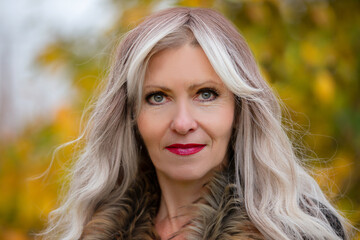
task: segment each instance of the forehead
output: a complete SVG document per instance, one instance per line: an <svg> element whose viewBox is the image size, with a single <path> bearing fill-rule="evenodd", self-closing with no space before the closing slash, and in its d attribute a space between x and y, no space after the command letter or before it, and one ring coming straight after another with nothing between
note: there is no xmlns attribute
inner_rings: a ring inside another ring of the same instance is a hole
<svg viewBox="0 0 360 240"><path fill-rule="evenodd" d="M152 56L149 62L144 81L144 85L155 84L183 83L194 84L201 82L208 81L222 85L222 81L213 68L202 48L198 46L193 46L188 44L177 48L171 48L160 51Z"/></svg>

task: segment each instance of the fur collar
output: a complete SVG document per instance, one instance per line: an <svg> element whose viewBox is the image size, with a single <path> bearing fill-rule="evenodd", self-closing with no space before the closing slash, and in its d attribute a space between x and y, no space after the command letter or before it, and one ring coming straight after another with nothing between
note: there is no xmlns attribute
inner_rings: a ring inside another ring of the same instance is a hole
<svg viewBox="0 0 360 240"><path fill-rule="evenodd" d="M81 239L84 240L129 240L149 240L160 239L154 228L154 220L158 209L160 198L160 189L154 176L154 171L148 171L148 173L140 174L132 186L120 200L103 203L96 211L91 220L85 227ZM265 239L262 235L256 228L249 219L244 206L244 201L242 197L237 195L236 188L227 170L220 173L216 173L211 182L207 185L208 193L204 198L204 203L197 203L193 205L197 208L197 216L183 229L187 233L187 239L192 240L198 240L202 239L206 240L215 239L227 240L238 239L248 240L253 239Z"/></svg>

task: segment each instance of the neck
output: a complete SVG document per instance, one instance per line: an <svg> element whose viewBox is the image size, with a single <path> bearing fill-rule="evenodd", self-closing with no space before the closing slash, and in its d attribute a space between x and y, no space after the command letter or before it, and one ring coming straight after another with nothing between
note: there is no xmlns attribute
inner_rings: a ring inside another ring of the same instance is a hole
<svg viewBox="0 0 360 240"><path fill-rule="evenodd" d="M176 232L190 220L191 220L191 205L199 200L204 192L204 186L209 180L212 175L213 174L209 174L201 180L187 181L179 181L169 178L165 175L159 172L157 172L158 179L162 194L160 204L159 210L155 222L156 228L159 234L163 236L169 236L173 233Z"/></svg>

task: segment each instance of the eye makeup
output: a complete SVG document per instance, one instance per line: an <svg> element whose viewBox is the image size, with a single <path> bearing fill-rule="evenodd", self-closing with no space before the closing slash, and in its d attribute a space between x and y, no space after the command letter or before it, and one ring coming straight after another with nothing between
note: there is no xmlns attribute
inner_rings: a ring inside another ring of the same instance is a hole
<svg viewBox="0 0 360 240"><path fill-rule="evenodd" d="M197 95L197 99L202 102L207 102L215 100L219 95L218 91L214 88L203 88L199 90L198 89ZM198 98L201 97L202 99Z"/></svg>
<svg viewBox="0 0 360 240"><path fill-rule="evenodd" d="M164 103L164 98L165 100L167 96L164 92L158 91L153 91L151 92L150 92L145 95L145 99L148 104L153 105L159 105Z"/></svg>
<svg viewBox="0 0 360 240"><path fill-rule="evenodd" d="M196 93L193 99L200 102L210 102L215 100L219 97L220 93L218 92L220 91L215 88L211 87L203 87L205 88L200 88ZM163 104L168 100L169 96L164 91L154 90L156 91L151 91L145 94L145 102L151 105L159 105Z"/></svg>

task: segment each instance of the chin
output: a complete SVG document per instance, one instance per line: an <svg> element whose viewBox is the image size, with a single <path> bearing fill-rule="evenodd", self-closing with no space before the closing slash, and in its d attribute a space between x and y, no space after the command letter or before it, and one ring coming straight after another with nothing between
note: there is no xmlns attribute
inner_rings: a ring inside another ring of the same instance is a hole
<svg viewBox="0 0 360 240"><path fill-rule="evenodd" d="M194 168L189 168L191 169L177 169L177 171L169 173L168 176L169 177L174 181L185 182L191 182L196 181L207 180L212 174L214 170L212 169L207 170Z"/></svg>

